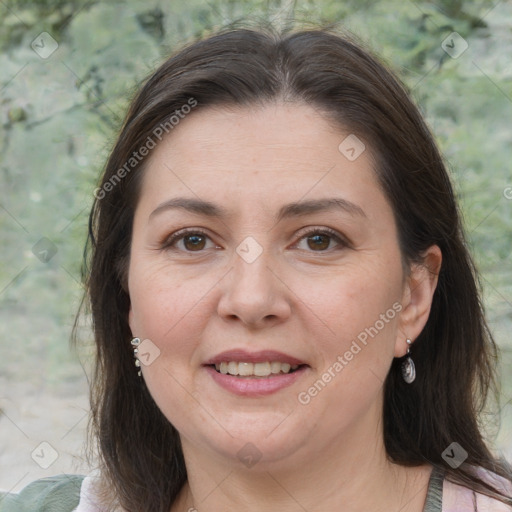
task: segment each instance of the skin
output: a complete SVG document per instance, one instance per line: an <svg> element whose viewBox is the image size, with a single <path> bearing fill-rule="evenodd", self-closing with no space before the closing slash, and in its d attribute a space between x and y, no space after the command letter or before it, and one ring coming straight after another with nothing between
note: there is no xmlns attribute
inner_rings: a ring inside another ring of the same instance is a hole
<svg viewBox="0 0 512 512"><path fill-rule="evenodd" d="M298 103L276 104L247 108L205 108L187 116L153 152L148 161L135 214L128 282L131 305L129 320L133 335L150 341L161 353L149 365L142 365L143 376L157 405L180 433L189 479L172 511L183 511L195 506L200 512L224 510L269 511L422 511L431 467L406 468L387 461L382 435L383 384L393 359L407 353L406 337L415 340L427 321L441 260L440 248L433 246L424 254L424 265L414 265L404 274L393 213L376 179L369 147L354 161L349 161L337 148L350 132L331 125L313 107ZM220 387L202 365L221 351L241 348L251 351L271 349L289 354L310 365L292 385L263 397L240 397ZM371 326L397 302L402 310L389 321L306 406L298 402L299 393L309 389L365 329ZM276 212L285 204L329 197L341 198L356 205L365 213L331 210L275 221ZM151 215L161 203L180 196L210 201L227 209L229 216L220 220L181 209L167 209ZM262 247L262 254L249 264L235 250L249 235ZM171 248L160 242L182 228L202 228L207 238L177 240ZM236 453L250 441L262 458L249 468ZM348 242L342 244L333 237L322 237L319 249L307 232L328 227Z"/></svg>

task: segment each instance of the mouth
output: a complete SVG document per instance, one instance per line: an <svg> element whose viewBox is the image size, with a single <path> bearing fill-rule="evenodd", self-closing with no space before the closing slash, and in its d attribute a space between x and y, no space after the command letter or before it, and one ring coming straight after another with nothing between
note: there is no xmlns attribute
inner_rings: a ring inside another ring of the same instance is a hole
<svg viewBox="0 0 512 512"><path fill-rule="evenodd" d="M284 363L277 361L268 361L253 363L254 362L223 361L219 363L208 365L214 369L218 373L225 375L229 375L244 378L266 378L293 373L302 367L308 365Z"/></svg>
<svg viewBox="0 0 512 512"><path fill-rule="evenodd" d="M263 350L254 352L243 349L236 349L223 352L204 362L203 366L214 382L224 389L236 395L247 397L260 397L278 392L292 385L307 374L311 368L309 364L288 354L272 350Z"/></svg>

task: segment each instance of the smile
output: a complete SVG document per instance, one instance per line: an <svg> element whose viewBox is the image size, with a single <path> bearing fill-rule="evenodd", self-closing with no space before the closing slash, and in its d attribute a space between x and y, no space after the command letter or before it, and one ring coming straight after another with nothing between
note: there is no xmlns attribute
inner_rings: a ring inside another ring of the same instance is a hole
<svg viewBox="0 0 512 512"><path fill-rule="evenodd" d="M261 397L275 393L292 385L311 371L310 365L303 359L299 359L290 354L273 350L267 350L251 351L244 348L236 348L224 351L206 360L202 365L211 379L223 389L233 394L246 397Z"/></svg>
<svg viewBox="0 0 512 512"><path fill-rule="evenodd" d="M245 377L267 377L273 375L286 374L291 373L299 368L298 364L291 365L288 363L282 363L278 361L259 362L255 363L249 362L224 361L214 365L217 372L234 376Z"/></svg>
<svg viewBox="0 0 512 512"><path fill-rule="evenodd" d="M258 370L254 368L260 365L266 367L265 372L269 371L267 365L272 366L272 362L255 363L235 362L231 361L226 365L233 363L239 367L243 365L246 375L233 375L228 372L222 373L220 369L221 363L205 366L205 369L215 383L225 390L233 394L246 397L261 397L273 394L282 390L292 385L299 379L309 373L310 369L309 365L294 365L294 370L288 363L280 363L279 372L262 375L255 374ZM287 373L280 371L283 365Z"/></svg>

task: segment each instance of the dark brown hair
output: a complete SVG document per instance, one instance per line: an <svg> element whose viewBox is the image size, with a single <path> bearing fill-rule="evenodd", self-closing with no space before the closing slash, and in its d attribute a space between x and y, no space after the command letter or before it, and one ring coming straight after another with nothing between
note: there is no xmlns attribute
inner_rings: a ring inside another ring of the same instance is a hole
<svg viewBox="0 0 512 512"><path fill-rule="evenodd" d="M283 100L309 104L342 129L347 129L368 144L376 161L376 174L395 215L403 260L407 265L421 261L421 253L435 243L442 250L443 260L428 322L414 345L413 356L417 369L417 380L410 386L400 376L399 360L395 359L385 383L384 436L388 457L397 464L414 465L429 463L443 469L450 480L510 502L475 475L471 468L478 465L510 480L508 466L492 457L478 425L489 391L496 391L494 376L497 350L483 316L476 272L467 250L452 186L439 151L420 114L399 81L363 47L329 29L277 32L272 29L229 29L188 45L163 63L145 83L133 101L106 166L90 216L86 281L97 350L96 368L91 387L92 431L98 445L102 470L110 493L126 511L168 511L187 478L178 432L162 414L134 369L128 314L130 300L126 285L133 217L145 160L127 169L126 164L156 130L192 99L197 103L196 110L211 106L249 106ZM466 462L456 470L445 463L441 454L454 441L469 453Z"/></svg>

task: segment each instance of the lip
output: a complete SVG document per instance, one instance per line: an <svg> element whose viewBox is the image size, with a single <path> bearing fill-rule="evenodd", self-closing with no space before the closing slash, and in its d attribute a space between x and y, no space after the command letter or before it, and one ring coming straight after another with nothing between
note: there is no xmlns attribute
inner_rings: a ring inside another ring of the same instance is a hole
<svg viewBox="0 0 512 512"><path fill-rule="evenodd" d="M284 353L272 350L265 350L254 352L250 352L244 349L235 349L222 352L208 360L203 364L204 368L215 382L224 389L236 395L248 397L259 397L269 395L277 392L291 385L303 376L310 368L308 364L303 361ZM277 374L267 377L239 377L217 372L213 365L231 361L252 363L271 362L287 363L291 365L297 365L300 367L291 373L285 374Z"/></svg>
<svg viewBox="0 0 512 512"><path fill-rule="evenodd" d="M267 350L252 352L242 349L235 349L233 350L225 351L213 357L204 363L205 366L213 365L231 361L255 363L268 362L274 362L287 363L291 365L303 365L308 364L303 361L284 353L272 350Z"/></svg>
<svg viewBox="0 0 512 512"><path fill-rule="evenodd" d="M299 379L308 371L309 367L305 365L300 367L292 373L276 375L267 377L238 377L227 374L218 373L213 366L205 366L205 369L215 382L224 389L236 395L248 397L259 397L269 395L277 392L291 385Z"/></svg>

